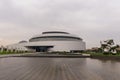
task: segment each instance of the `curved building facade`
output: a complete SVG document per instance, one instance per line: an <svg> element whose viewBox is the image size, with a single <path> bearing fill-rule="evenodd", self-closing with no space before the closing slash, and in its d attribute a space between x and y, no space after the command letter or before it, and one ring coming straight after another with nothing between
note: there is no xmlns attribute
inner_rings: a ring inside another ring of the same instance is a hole
<svg viewBox="0 0 120 80"><path fill-rule="evenodd" d="M30 39L29 38L29 42L23 41L22 40L19 44L15 44L15 45L11 47L23 46L20 48L24 47L24 49L33 50L35 50L37 52L55 52L59 51L60 52L65 52L63 51L68 52L73 52L82 51L86 49L86 46L84 41L83 43L83 39L75 35L71 34L67 32L55 31L47 31L49 32L44 32L40 35L35 36ZM11 44L9 47L10 49Z"/></svg>

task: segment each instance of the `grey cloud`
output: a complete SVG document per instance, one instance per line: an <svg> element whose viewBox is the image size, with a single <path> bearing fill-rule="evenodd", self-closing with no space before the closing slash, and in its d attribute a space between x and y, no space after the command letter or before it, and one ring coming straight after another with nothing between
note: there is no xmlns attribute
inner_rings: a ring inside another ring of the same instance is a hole
<svg viewBox="0 0 120 80"><path fill-rule="evenodd" d="M119 39L117 35L119 34L119 28L118 30L120 23L120 12L119 8L120 8L119 2L120 2L119 0L0 0L0 36L5 39L13 41L11 40L14 40L15 41L23 39L27 39L34 35L35 34L39 34L43 31L54 30L62 30L77 34L83 38L87 43L88 47L97 46L99 45L99 41L105 39L110 38L114 38L119 44ZM91 43L95 42L94 43L94 44ZM1 34L4 33L6 34Z"/></svg>

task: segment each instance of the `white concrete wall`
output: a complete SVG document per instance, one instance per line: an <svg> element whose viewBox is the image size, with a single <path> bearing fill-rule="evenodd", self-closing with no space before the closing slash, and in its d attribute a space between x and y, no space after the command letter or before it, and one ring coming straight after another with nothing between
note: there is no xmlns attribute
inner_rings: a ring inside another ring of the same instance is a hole
<svg viewBox="0 0 120 80"><path fill-rule="evenodd" d="M85 50L86 48L85 42L81 41L42 41L38 42L31 42L28 44L25 45L28 46L54 46L54 48L50 50L57 51L64 51L77 50Z"/></svg>
<svg viewBox="0 0 120 80"><path fill-rule="evenodd" d="M52 51L68 51L69 52L71 50L85 50L86 48L85 42L81 41L40 41L36 42L32 42L17 44L15 44L7 46L8 50L9 49L24 50L22 51L26 50L30 50L25 47L23 46L54 46L54 47L49 49Z"/></svg>
<svg viewBox="0 0 120 80"><path fill-rule="evenodd" d="M25 47L23 46L27 44L26 43L22 43L20 44L14 44L6 46L8 50L15 50L13 49L20 51L27 51L29 50Z"/></svg>

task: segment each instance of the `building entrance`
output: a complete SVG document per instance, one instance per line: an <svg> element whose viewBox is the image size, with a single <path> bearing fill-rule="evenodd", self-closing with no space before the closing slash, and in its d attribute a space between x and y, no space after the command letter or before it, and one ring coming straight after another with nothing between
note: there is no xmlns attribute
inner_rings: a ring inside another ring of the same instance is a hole
<svg viewBox="0 0 120 80"><path fill-rule="evenodd" d="M53 48L53 46L30 46L27 48L33 49L37 52L48 52L50 48Z"/></svg>

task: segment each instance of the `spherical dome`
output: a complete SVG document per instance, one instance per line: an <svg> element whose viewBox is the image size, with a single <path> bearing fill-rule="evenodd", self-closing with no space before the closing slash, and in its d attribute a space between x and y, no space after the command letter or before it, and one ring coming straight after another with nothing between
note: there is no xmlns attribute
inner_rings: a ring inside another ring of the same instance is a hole
<svg viewBox="0 0 120 80"><path fill-rule="evenodd" d="M81 40L83 39L78 37L78 36L71 34L67 32L57 31L46 31L48 32L44 32L40 35L35 36L30 39L29 42L43 41L64 41L69 40L67 41L74 40Z"/></svg>

